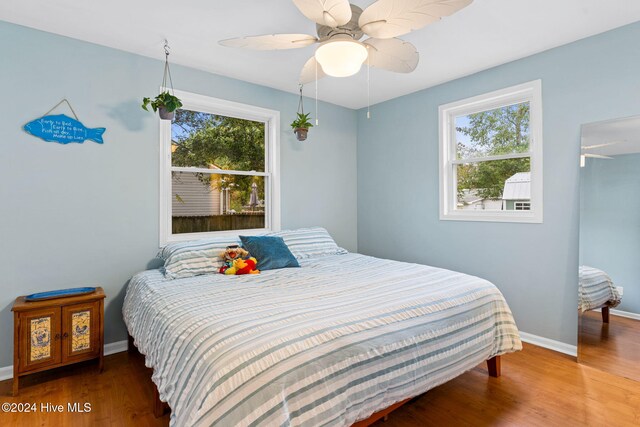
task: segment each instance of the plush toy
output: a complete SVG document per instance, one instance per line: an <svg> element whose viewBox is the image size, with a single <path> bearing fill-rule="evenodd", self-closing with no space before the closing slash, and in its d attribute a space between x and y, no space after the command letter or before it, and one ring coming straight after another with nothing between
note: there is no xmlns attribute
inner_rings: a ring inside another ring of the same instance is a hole
<svg viewBox="0 0 640 427"><path fill-rule="evenodd" d="M219 270L220 274L233 275L256 274L260 273L255 268L257 264L257 260L254 258L249 256L249 253L245 249L241 248L237 245L227 246L225 251L221 255L225 263Z"/></svg>
<svg viewBox="0 0 640 427"><path fill-rule="evenodd" d="M224 270L224 274L231 275L256 274L259 274L259 270L256 270L257 260L254 258L249 258L247 259L237 259L233 261L232 265Z"/></svg>
<svg viewBox="0 0 640 427"><path fill-rule="evenodd" d="M236 259L249 258L249 252L237 245L229 245L226 249L220 256L226 264L227 263L232 264Z"/></svg>

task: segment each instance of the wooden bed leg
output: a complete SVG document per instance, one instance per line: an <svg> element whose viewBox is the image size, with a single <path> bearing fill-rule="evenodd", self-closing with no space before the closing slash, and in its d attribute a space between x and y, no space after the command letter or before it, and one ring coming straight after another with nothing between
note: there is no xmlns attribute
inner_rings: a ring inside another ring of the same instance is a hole
<svg viewBox="0 0 640 427"><path fill-rule="evenodd" d="M159 418L170 412L170 408L168 404L160 399L159 393L156 385L152 382L154 396L153 409L153 413L156 418ZM135 346L133 337L130 335L128 335L128 341L127 350L130 354L138 352L137 347Z"/></svg>
<svg viewBox="0 0 640 427"><path fill-rule="evenodd" d="M603 323L609 323L609 318L610 310L609 306L605 306L601 308L602 318Z"/></svg>
<svg viewBox="0 0 640 427"><path fill-rule="evenodd" d="M155 418L159 418L166 414L170 412L169 405L161 400L159 394L157 387L154 383L154 410L153 410Z"/></svg>
<svg viewBox="0 0 640 427"><path fill-rule="evenodd" d="M369 427L374 423L379 420L387 421L389 414L396 409L400 407L412 399L410 398L394 404L385 409L384 409L373 414L368 418L363 420L358 421L351 425L351 427Z"/></svg>
<svg viewBox="0 0 640 427"><path fill-rule="evenodd" d="M165 403L160 400L159 393L156 386L154 384L154 416L157 418L161 418L164 414L164 404Z"/></svg>
<svg viewBox="0 0 640 427"><path fill-rule="evenodd" d="M500 356L495 356L492 358L487 360L487 364L488 368L489 376L494 377L499 377L501 374L501 361Z"/></svg>

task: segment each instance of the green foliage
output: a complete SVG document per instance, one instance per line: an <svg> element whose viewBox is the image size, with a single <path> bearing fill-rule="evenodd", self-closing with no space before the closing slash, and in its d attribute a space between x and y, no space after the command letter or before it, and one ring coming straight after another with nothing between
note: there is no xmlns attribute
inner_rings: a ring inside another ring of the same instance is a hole
<svg viewBox="0 0 640 427"><path fill-rule="evenodd" d="M297 116L295 120L291 123L291 127L294 129L299 128L303 128L308 129L314 126L313 125L309 120L309 117L310 113L303 114L301 113L297 113Z"/></svg>
<svg viewBox="0 0 640 427"><path fill-rule="evenodd" d="M469 115L469 125L465 127L457 127L456 130L468 136L477 148L461 145L468 150L467 154L495 155L526 152L529 148L529 103L522 103L473 114Z"/></svg>
<svg viewBox="0 0 640 427"><path fill-rule="evenodd" d="M173 131L172 166L184 167L215 168L240 171L265 171L265 123L179 109L172 124ZM196 174L204 185L221 190L231 189L231 208L239 212L249 201L252 183L256 182L258 189L258 198L264 200L264 178L254 176L207 174Z"/></svg>
<svg viewBox="0 0 640 427"><path fill-rule="evenodd" d="M265 127L264 123L223 116L201 113L179 109L171 126L175 128L173 141L174 147L172 157L172 166L190 167L189 166L205 168L214 165L220 168L244 171L264 171L265 159Z"/></svg>
<svg viewBox="0 0 640 427"><path fill-rule="evenodd" d="M523 153L528 151L530 142L529 129L529 103L522 103L469 115L469 126L455 128L457 131L469 137L474 146L470 147L458 142L458 158L467 158L515 153ZM458 183L458 195L465 189L475 189L480 197L487 198L501 198L505 181L517 172L530 172L530 158L511 159L480 162L461 165L457 167Z"/></svg>
<svg viewBox="0 0 640 427"><path fill-rule="evenodd" d="M172 112L182 107L182 103L181 100L173 95L168 91L164 91L155 97L154 101L147 97L143 98L143 102L141 106L144 110L149 111L148 109L149 105L155 113L159 108L164 107L168 112Z"/></svg>
<svg viewBox="0 0 640 427"><path fill-rule="evenodd" d="M530 158L526 158L510 159L503 160L482 162L462 165L458 166L458 194L461 194L464 189L476 189L478 196L485 198L501 198L505 183L508 178L519 172L530 172Z"/></svg>

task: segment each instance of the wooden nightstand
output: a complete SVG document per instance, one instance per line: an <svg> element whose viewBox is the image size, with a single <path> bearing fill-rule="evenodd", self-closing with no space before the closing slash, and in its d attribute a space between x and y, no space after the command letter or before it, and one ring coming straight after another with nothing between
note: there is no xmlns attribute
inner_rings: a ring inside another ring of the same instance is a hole
<svg viewBox="0 0 640 427"><path fill-rule="evenodd" d="M105 293L99 286L94 293L32 302L27 302L23 296L17 298L12 309L14 313L14 355L13 396L17 395L19 388L19 377L33 373L92 359L99 359L99 369L102 373L103 363L103 343L104 327L103 318Z"/></svg>

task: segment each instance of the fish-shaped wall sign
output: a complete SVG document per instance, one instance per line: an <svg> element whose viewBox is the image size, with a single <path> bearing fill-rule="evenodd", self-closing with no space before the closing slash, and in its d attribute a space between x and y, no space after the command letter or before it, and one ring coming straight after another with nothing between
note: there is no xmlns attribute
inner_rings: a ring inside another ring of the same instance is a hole
<svg viewBox="0 0 640 427"><path fill-rule="evenodd" d="M86 128L80 121L62 114L58 115L47 115L32 121L24 125L23 129L28 133L49 142L57 142L62 144L75 143L82 143L86 140L90 140L102 144L103 142L102 136L107 128Z"/></svg>

